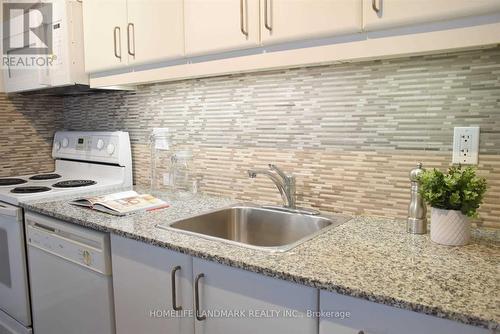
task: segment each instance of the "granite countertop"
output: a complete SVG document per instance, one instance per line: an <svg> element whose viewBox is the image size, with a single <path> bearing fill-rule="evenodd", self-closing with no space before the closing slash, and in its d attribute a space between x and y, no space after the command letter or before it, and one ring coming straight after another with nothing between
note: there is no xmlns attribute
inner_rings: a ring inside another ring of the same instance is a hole
<svg viewBox="0 0 500 334"><path fill-rule="evenodd" d="M232 199L202 195L186 201L177 201L164 194L159 196L168 201L172 207L161 210L122 217L117 217L68 204L68 199L20 203L23 208L97 230L109 232L235 267L318 288L477 326L492 328L500 327L499 267L500 253L499 230L474 229L472 243L462 247L450 247L437 245L431 242L428 235L413 235L406 233L405 221L371 217L355 217L345 224L335 227L287 252L279 253L252 249L163 229L155 228L156 224L170 223L179 219L236 203Z"/></svg>

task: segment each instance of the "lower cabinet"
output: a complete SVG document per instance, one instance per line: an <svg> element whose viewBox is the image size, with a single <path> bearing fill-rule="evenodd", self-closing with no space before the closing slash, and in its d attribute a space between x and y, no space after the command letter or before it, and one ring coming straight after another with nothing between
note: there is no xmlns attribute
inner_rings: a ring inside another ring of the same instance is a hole
<svg viewBox="0 0 500 334"><path fill-rule="evenodd" d="M312 288L200 259L158 247L113 235L111 235L112 262L116 320L116 329L118 334L158 333L193 334L216 334L233 333L244 334L267 333L310 334L318 333L318 319L311 313L318 310L318 290Z"/></svg>
<svg viewBox="0 0 500 334"><path fill-rule="evenodd" d="M227 333L250 334L274 334L278 333L297 334L310 334L318 333L318 319L309 314L318 310L318 293L316 289L246 271L199 259L193 258L193 265L194 283L198 290L199 311L200 318L195 319L195 334L216 334Z"/></svg>
<svg viewBox="0 0 500 334"><path fill-rule="evenodd" d="M420 334L424 333L433 334L484 334L491 333L489 330L427 315L384 305L360 299L324 291L320 291L320 317L319 334L326 334Z"/></svg>
<svg viewBox="0 0 500 334"><path fill-rule="evenodd" d="M192 310L193 302L192 277L192 258L186 255L144 243L120 237L112 234L111 239L113 279L113 286L115 305L116 330L118 334L161 333L194 334L194 324L191 316L183 314Z"/></svg>
<svg viewBox="0 0 500 334"><path fill-rule="evenodd" d="M117 334L159 333L192 334L274 334L278 333L297 334L417 334L488 334L489 330L368 301L313 288L208 261L111 234L112 264Z"/></svg>

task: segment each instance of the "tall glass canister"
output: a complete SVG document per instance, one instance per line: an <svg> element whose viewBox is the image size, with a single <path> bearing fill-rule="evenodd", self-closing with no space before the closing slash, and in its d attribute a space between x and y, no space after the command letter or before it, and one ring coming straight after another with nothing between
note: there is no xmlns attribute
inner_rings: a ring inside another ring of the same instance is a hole
<svg viewBox="0 0 500 334"><path fill-rule="evenodd" d="M183 150L177 151L172 155L172 163L171 167L172 183L173 189L175 196L179 199L189 199L197 193L198 189L198 184L196 176L193 170L192 161L192 152L189 150Z"/></svg>
<svg viewBox="0 0 500 334"><path fill-rule="evenodd" d="M167 128L154 128L150 136L151 160L151 169L150 173L151 181L151 191L152 193L171 190L171 177L170 173L171 165L171 145L172 147L171 134Z"/></svg>

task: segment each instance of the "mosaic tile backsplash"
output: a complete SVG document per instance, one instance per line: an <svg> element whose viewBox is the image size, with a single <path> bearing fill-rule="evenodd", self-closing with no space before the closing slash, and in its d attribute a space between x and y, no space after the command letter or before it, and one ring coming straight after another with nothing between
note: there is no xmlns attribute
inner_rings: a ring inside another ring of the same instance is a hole
<svg viewBox="0 0 500 334"><path fill-rule="evenodd" d="M175 144L190 147L195 155L195 168L202 178L200 188L204 192L229 196L242 200L279 203L280 197L272 182L264 177L249 179L245 171L251 167L264 167L269 163L274 163L297 176L298 205L329 211L405 218L407 213L409 190L408 172L421 160L427 168L445 168L450 164L453 126L481 126L479 171L488 179L489 187L481 212L482 225L500 227L500 48L485 50L284 70L181 81L142 86L133 92L117 92L64 98L64 127L74 130L125 130L131 133L134 159L134 176L136 184L149 184L149 135L152 127L167 127L173 131ZM41 130L33 130L42 141L48 139L50 132L43 125ZM27 135L15 130L22 139ZM31 120L35 125L41 120Z"/></svg>
<svg viewBox="0 0 500 334"><path fill-rule="evenodd" d="M51 154L53 135L56 130L63 127L63 102L61 98L34 96L12 95L8 96L0 92L0 177L52 171L54 166Z"/></svg>

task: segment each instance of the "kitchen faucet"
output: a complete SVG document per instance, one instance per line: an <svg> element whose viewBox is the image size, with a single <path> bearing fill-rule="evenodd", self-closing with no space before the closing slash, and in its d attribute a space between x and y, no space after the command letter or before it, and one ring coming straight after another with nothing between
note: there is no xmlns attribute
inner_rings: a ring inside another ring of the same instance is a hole
<svg viewBox="0 0 500 334"><path fill-rule="evenodd" d="M267 176L271 179L278 189L283 201L283 207L269 206L264 206L268 208L301 214L317 215L321 212L313 209L301 208L296 207L296 198L295 177L292 175L288 175L275 165L269 163L269 169L251 169L247 171L250 178L256 178L259 173Z"/></svg>
<svg viewBox="0 0 500 334"><path fill-rule="evenodd" d="M283 202L283 207L291 209L296 209L295 179L294 175L286 175L283 171L273 164L269 164L269 170L265 169L258 169L248 170L248 174L250 178L255 178L259 174L263 174L269 177L274 183L278 189L281 195Z"/></svg>

